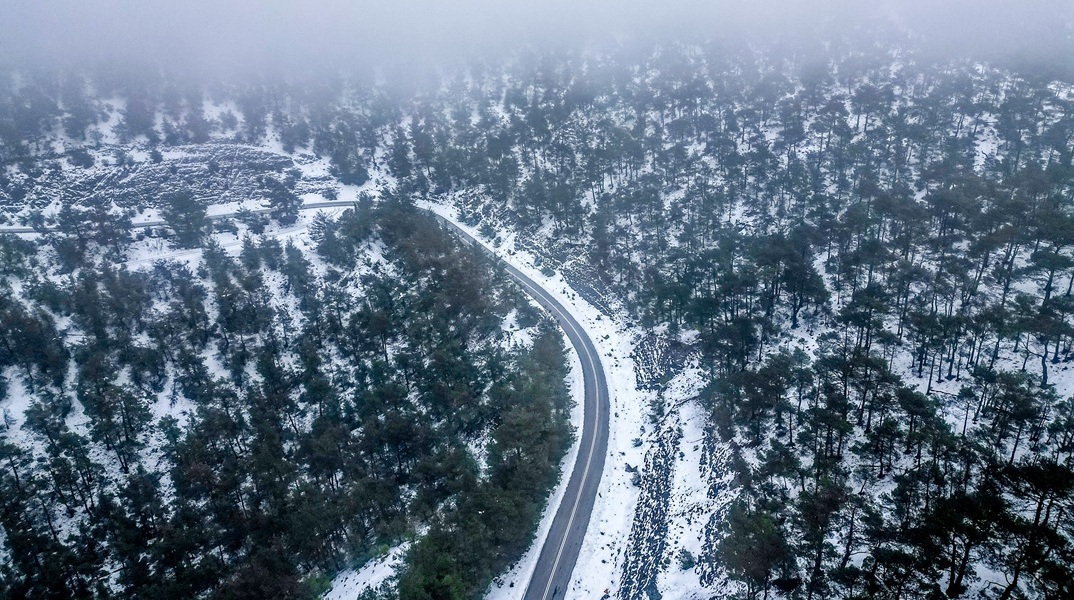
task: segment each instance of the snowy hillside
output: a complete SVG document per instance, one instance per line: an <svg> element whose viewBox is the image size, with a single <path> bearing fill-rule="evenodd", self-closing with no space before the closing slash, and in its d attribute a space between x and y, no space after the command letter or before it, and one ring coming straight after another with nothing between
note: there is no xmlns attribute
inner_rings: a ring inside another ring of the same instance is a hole
<svg viewBox="0 0 1074 600"><path fill-rule="evenodd" d="M54 85L11 75L0 89L0 221L32 232L0 235L0 583L22 595L240 598L243 594L342 599L521 598L559 498L579 422L580 368L559 330L481 254L440 229L427 210L448 218L548 291L574 316L597 346L611 393L608 456L567 598L1063 598L1074 594L1074 88L1069 73L1035 64L945 60L878 38L864 45L839 39L815 46L711 43L563 53L530 50L405 81L402 73L327 82L242 80L179 92L166 77L120 85L88 72ZM303 205L334 200L350 204L316 211Z"/></svg>

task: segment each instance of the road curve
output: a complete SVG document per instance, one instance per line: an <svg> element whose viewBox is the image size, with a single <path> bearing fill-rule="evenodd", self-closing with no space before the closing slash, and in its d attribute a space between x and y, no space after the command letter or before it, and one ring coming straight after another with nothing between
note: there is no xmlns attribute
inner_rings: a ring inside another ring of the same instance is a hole
<svg viewBox="0 0 1074 600"><path fill-rule="evenodd" d="M499 258L465 231L436 213L431 214L467 243L481 249L539 304L551 313L563 329L578 355L581 363L584 383L583 424L578 454L563 497L554 517L525 593L524 600L553 600L565 598L595 502L607 452L609 411L609 394L603 366L595 346L579 323L552 295L518 269ZM352 207L355 203L348 201L324 201L304 204L299 210ZM39 232L31 227L0 227L0 233L31 234ZM132 223L132 228L164 226L162 221ZM210 216L214 220L235 217L235 213ZM269 209L250 211L256 213L268 213Z"/></svg>
<svg viewBox="0 0 1074 600"><path fill-rule="evenodd" d="M578 455L564 495L545 540L524 596L524 600L551 600L565 597L594 505L604 465L608 439L609 393L602 364L594 344L574 317L549 293L522 272L493 254L466 232L450 221L436 214L438 220L467 242L482 249L537 302L553 315L566 333L581 361L584 383L584 416Z"/></svg>

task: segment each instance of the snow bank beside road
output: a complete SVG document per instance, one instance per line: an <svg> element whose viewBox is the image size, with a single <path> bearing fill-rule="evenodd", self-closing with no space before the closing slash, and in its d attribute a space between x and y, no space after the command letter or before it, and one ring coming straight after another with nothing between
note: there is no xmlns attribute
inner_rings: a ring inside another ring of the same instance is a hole
<svg viewBox="0 0 1074 600"><path fill-rule="evenodd" d="M605 315L575 292L558 273L549 276L536 267L534 255L517 248L514 233L504 231L495 232L503 243L494 247L479 231L459 221L455 208L426 202L418 205L451 221L480 241L484 246L542 286L566 308L582 326L597 348L604 368L610 396L608 455L590 522L566 598L599 597L607 593L614 594L620 583L621 563L639 495L627 466L638 467L644 460L644 446L635 447L633 440L642 437L653 392L638 392L632 352L640 336L636 330ZM521 597L525 587L517 583L510 595L496 595L504 590L494 587L491 597L496 599ZM544 525L530 553L535 561L548 528ZM571 460L565 467L566 474L574 464ZM558 501L551 509L558 508Z"/></svg>

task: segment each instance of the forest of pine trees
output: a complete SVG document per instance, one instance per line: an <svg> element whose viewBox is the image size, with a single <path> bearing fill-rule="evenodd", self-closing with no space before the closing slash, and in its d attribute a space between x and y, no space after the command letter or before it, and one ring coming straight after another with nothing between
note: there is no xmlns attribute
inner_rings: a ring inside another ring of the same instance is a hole
<svg viewBox="0 0 1074 600"><path fill-rule="evenodd" d="M258 584L309 594L321 574L428 527L412 549L397 588L401 598L478 598L491 577L521 553L568 437L562 339L546 324L530 349L511 353L490 344L508 310L528 311L518 295L485 274L484 265L407 208L406 197L456 204L471 223L518 234L518 241L604 297L648 331L686 341L705 375L706 446L731 446L738 498L728 512L704 525L705 551L694 563L704 585L729 576L743 598L1065 598L1074 592L1074 397L1074 78L1066 65L941 61L890 45L744 48L714 43L623 54L523 53L424 85L377 85L361 76L320 87L267 82L184 88L156 76L125 82L68 77L4 83L0 100L0 189L16 208L57 163L86 164L83 154L56 155L42 140L58 126L91 150L104 96L127 97L120 130L125 138L161 148L207 140L254 145L274 131L285 150L326 156L338 181L360 186L379 173L388 198L311 227L316 255L268 239L249 242L236 259L201 238L198 205L175 213L179 243L206 247L197 270L172 263L137 272L117 266L127 243L121 205L71 205L39 244L3 237L1 353L6 394L33 397L18 439L2 438L1 580L9 589L95 596L121 590L149 597L257 594ZM211 94L232 96L240 113L208 120L199 101ZM357 274L364 247L382 245L387 267ZM267 183L280 223L294 210L287 188ZM488 464L478 469L466 446L488 440ZM176 404L190 406L185 421L157 414Z"/></svg>
<svg viewBox="0 0 1074 600"><path fill-rule="evenodd" d="M270 237L246 239L236 257L209 240L196 264L161 261L134 271L101 256L123 255L130 236L82 221L92 245L74 262L56 262L54 253L81 240L64 229L49 235L40 246L6 235L2 242L3 290L0 300L0 360L5 372L3 396L28 402L20 429L0 439L0 542L0 597L310 598L325 590L325 576L429 529L415 544L400 586L412 598L472 598L528 547L546 494L558 476L556 467L571 438L563 338L517 291L491 275L485 260L458 246L436 223L401 199L348 211L337 220L319 219L312 253ZM531 347L505 348L497 342L507 312L522 314L538 332ZM487 443L488 465L481 465L470 448ZM381 248L383 261L368 262L371 247ZM464 555L465 560L445 564L442 557Z"/></svg>
<svg viewBox="0 0 1074 600"><path fill-rule="evenodd" d="M452 200L476 221L513 229L552 259L565 263L582 241L588 272L648 328L675 336L696 331L694 350L710 379L700 399L709 415L709 444L731 444L738 496L730 512L706 525L704 555L698 558L703 583L724 575L740 582L743 597L960 597L978 590L1002 600L1021 597L1060 598L1074 593L1074 461L1071 385L1065 376L1074 343L1074 90L1068 74L1040 67L1003 69L970 63L939 64L888 48L799 59L795 55L714 48L663 48L638 63L597 56L580 65L543 56L519 64L505 86L494 79L416 99L406 128L395 130L388 165L404 190ZM431 155L421 151L427 138L442 140Z"/></svg>

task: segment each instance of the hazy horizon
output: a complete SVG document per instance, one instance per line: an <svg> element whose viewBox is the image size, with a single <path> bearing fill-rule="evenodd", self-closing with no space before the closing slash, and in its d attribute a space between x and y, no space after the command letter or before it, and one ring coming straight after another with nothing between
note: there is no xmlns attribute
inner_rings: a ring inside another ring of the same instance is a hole
<svg viewBox="0 0 1074 600"><path fill-rule="evenodd" d="M148 61L186 69L231 71L267 67L290 69L384 64L402 60L438 61L498 54L521 46L555 47L602 43L623 44L635 40L675 42L725 35L756 42L803 38L819 41L859 28L882 25L941 52L989 58L1006 55L1049 56L1059 52L1069 56L1074 29L1074 4L1057 0L1018 2L957 0L938 6L922 0L890 0L867 4L848 0L772 1L748 7L742 3L677 0L660 3L600 0L579 4L564 0L536 3L471 0L450 4L425 1L382 3L318 0L300 5L242 0L222 6L203 0L180 3L141 3L124 0L84 3L68 0L22 3L4 0L0 12L7 15L0 25L0 60L17 66L36 65L63 67L99 63L121 66Z"/></svg>

